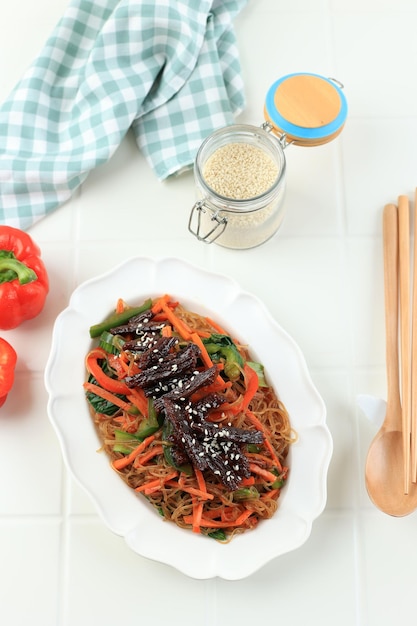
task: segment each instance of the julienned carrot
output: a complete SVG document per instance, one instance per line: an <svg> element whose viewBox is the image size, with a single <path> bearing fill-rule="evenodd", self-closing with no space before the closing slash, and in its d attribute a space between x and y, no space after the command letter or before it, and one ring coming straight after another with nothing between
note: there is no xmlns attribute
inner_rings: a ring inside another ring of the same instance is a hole
<svg viewBox="0 0 417 626"><path fill-rule="evenodd" d="M236 519L236 515L237 511L236 507L226 506L227 507L223 507L223 509L221 513L221 516L220 521L225 522L234 522Z"/></svg>
<svg viewBox="0 0 417 626"><path fill-rule="evenodd" d="M259 387L259 381L257 373L252 369L249 365L245 364L243 369L245 382L245 392L242 401L242 405L241 410L246 411L250 403Z"/></svg>
<svg viewBox="0 0 417 626"><path fill-rule="evenodd" d="M193 502L193 512L192 531L195 533L201 533L201 524L203 509L203 502L199 502L195 501L197 502Z"/></svg>
<svg viewBox="0 0 417 626"><path fill-rule="evenodd" d="M260 453L248 452L246 452L246 456L247 456L249 460L258 461L261 465L264 464L270 466L274 466L275 464L275 459L272 458Z"/></svg>
<svg viewBox="0 0 417 626"><path fill-rule="evenodd" d="M205 519L220 519L221 517L221 512L224 507L223 505L221 508L211 509L204 511L204 515Z"/></svg>
<svg viewBox="0 0 417 626"><path fill-rule="evenodd" d="M264 444L270 453L272 458L274 459L276 465L281 472L282 468L282 465L272 445L269 440L270 434L269 430L266 428L253 412L247 409L246 411L246 415L251 421L254 426L264 434Z"/></svg>
<svg viewBox="0 0 417 626"><path fill-rule="evenodd" d="M161 333L161 335L164 337L168 337L168 338L172 336L172 328L170 325L166 325L162 328Z"/></svg>
<svg viewBox="0 0 417 626"><path fill-rule="evenodd" d="M270 434L268 430L267 429L253 412L248 409L247 408L246 413L247 417L249 417L253 425L265 435Z"/></svg>
<svg viewBox="0 0 417 626"><path fill-rule="evenodd" d="M84 382L83 386L85 390L98 396L111 403L128 412L133 409L131 404L123 400L111 392L106 390L99 386L92 383Z"/></svg>
<svg viewBox="0 0 417 626"><path fill-rule="evenodd" d="M251 476L247 478L243 478L240 484L242 487L245 486L251 486L255 484L255 480L253 476Z"/></svg>
<svg viewBox="0 0 417 626"><path fill-rule="evenodd" d="M236 400L231 403L224 403L220 408L220 412L229 412L233 415L236 415L241 412L246 412L250 403L259 387L259 382L257 374L249 365L245 364L243 370L245 381L245 392Z"/></svg>
<svg viewBox="0 0 417 626"><path fill-rule="evenodd" d="M134 375L140 371L138 366L133 359L129 359L127 353L122 350L119 355L119 359L121 368L125 371L125 375L130 376Z"/></svg>
<svg viewBox="0 0 417 626"><path fill-rule="evenodd" d="M267 448L274 460L275 464L280 471L282 471L282 465L273 447L268 438L264 438L264 444L266 448Z"/></svg>
<svg viewBox="0 0 417 626"><path fill-rule="evenodd" d="M242 525L254 512L253 510L246 509L236 520L232 521L221 521L209 519L202 516L200 520L200 526L207 528L218 528L237 527ZM194 515L189 515L183 517L185 524L193 524Z"/></svg>
<svg viewBox="0 0 417 626"><path fill-rule="evenodd" d="M205 317L206 321L220 334L224 335L228 335L228 333L216 322L209 317Z"/></svg>
<svg viewBox="0 0 417 626"><path fill-rule="evenodd" d="M260 498L263 500L277 499L278 496L280 492L280 489L274 489L272 490L267 492L261 495Z"/></svg>
<svg viewBox="0 0 417 626"><path fill-rule="evenodd" d="M131 453L124 457L117 459L113 462L113 467L117 470L123 469L132 463L138 454L139 454L149 446L151 442L155 439L155 435L151 435L144 439Z"/></svg>
<svg viewBox="0 0 417 626"><path fill-rule="evenodd" d="M192 332L188 325L177 316L166 303L162 303L161 310L165 315L167 319L177 331L183 339L188 340L190 339Z"/></svg>
<svg viewBox="0 0 417 626"><path fill-rule="evenodd" d="M86 369L97 381L104 389L113 393L124 394L129 390L125 383L117 379L114 379L105 374L98 362L100 360L106 360L107 353L100 348L95 348L89 352L86 358Z"/></svg>
<svg viewBox="0 0 417 626"><path fill-rule="evenodd" d="M166 304L170 301L170 297L171 298L169 294L164 294L164 295L158 298L154 301L152 305L151 310L153 314L157 314L161 312L163 303L164 304Z"/></svg>
<svg viewBox="0 0 417 626"><path fill-rule="evenodd" d="M132 403L137 407L142 414L146 417L148 416L148 401L142 388L130 388L127 396Z"/></svg>
<svg viewBox="0 0 417 626"><path fill-rule="evenodd" d="M254 512L253 510L247 509L241 513L241 514L235 521L236 526L239 526L245 522Z"/></svg>
<svg viewBox="0 0 417 626"><path fill-rule="evenodd" d="M196 488L187 485L181 484L180 486L179 482L169 481L167 484L173 487L178 487L183 491L204 500L210 500L214 499L214 496L206 491L206 492L200 490Z"/></svg>
<svg viewBox="0 0 417 626"><path fill-rule="evenodd" d="M127 412L123 412L123 414L112 419L119 424L121 429L126 432L132 434L137 431L137 423L136 416L129 415Z"/></svg>
<svg viewBox="0 0 417 626"><path fill-rule="evenodd" d="M202 472L202 471L197 468L194 468L194 472L196 477L198 486L201 492L206 493L207 493L207 488L204 476Z"/></svg>
<svg viewBox="0 0 417 626"><path fill-rule="evenodd" d="M125 302L122 298L118 298L115 311L117 315L118 314L123 312L127 306Z"/></svg>
<svg viewBox="0 0 417 626"><path fill-rule="evenodd" d="M151 447L149 451L143 454L137 456L134 461L134 466L136 467L139 465L144 465L150 460L154 457L163 454L163 449L162 445L156 445L152 447Z"/></svg>
<svg viewBox="0 0 417 626"><path fill-rule="evenodd" d="M210 369L213 365L213 361L208 353L206 348L200 337L197 333L193 332L190 338L200 349L201 353L201 357L205 366ZM211 386L212 390L216 390L225 389L227 386L225 382L219 374L216 379L216 380ZM213 388L213 385L217 387Z"/></svg>
<svg viewBox="0 0 417 626"><path fill-rule="evenodd" d="M207 331L201 330L193 330L193 333L197 334L200 338L209 338L211 335L211 333Z"/></svg>
<svg viewBox="0 0 417 626"><path fill-rule="evenodd" d="M190 495L198 497L201 500L210 500L214 499L214 495L208 493L206 484L203 473L196 467L194 471L197 479L198 489L185 483L186 477L184 473L180 473L177 483L171 482L169 484L174 487L177 487L183 491L189 493Z"/></svg>
<svg viewBox="0 0 417 626"><path fill-rule="evenodd" d="M137 492L142 492L146 495L150 495L152 492L159 491L167 481L172 479L176 477L178 473L177 471L174 471L169 474L147 482L140 486L134 489Z"/></svg>
<svg viewBox="0 0 417 626"><path fill-rule="evenodd" d="M195 496L192 496L193 508L193 512L192 531L195 533L201 533L201 522L203 510L203 502L200 500L198 501ZM207 494L207 489L205 480L202 472L198 468L194 468L194 471L199 489L203 494Z"/></svg>
<svg viewBox="0 0 417 626"><path fill-rule="evenodd" d="M260 467L254 463L249 463L249 468L252 473L257 475L263 478L268 482L274 482L277 480L277 476L275 475L271 472Z"/></svg>
<svg viewBox="0 0 417 626"><path fill-rule="evenodd" d="M190 339L200 348L201 354L202 359L206 367L209 368L213 366L213 362L211 358L208 353L206 348L200 337L196 333L192 333Z"/></svg>

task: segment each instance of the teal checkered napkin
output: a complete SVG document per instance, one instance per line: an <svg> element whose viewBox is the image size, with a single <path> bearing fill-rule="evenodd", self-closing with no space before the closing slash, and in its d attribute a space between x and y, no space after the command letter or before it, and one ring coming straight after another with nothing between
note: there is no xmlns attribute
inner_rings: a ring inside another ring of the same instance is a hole
<svg viewBox="0 0 417 626"><path fill-rule="evenodd" d="M111 157L129 128L133 129L138 145L157 176L161 180L190 166L203 139L215 129L231 123L244 106L243 87L233 21L248 0L73 0L40 53L0 108L0 222L26 229L67 200L93 169Z"/></svg>

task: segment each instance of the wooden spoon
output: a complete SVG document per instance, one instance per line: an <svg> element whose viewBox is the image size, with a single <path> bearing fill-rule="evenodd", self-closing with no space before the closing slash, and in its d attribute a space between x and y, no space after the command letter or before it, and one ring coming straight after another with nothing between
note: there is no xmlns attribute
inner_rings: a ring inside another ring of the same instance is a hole
<svg viewBox="0 0 417 626"><path fill-rule="evenodd" d="M404 452L402 426L402 414L400 396L398 331L399 317L398 299L399 295L398 278L398 259L399 255L398 234L398 208L391 203L384 208L383 222L385 299L387 390L387 406L385 419L380 429L371 443L367 457L365 469L365 483L371 501L382 511L393 516L405 516L417 508L417 486L414 482L409 485L408 494L404 493Z"/></svg>

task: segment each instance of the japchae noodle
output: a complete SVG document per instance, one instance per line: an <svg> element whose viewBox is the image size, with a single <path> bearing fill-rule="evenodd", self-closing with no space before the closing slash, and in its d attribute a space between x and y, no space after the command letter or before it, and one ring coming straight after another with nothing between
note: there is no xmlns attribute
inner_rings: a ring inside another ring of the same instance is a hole
<svg viewBox="0 0 417 626"><path fill-rule="evenodd" d="M146 497L164 519L174 521L178 526L211 536L221 541L228 541L236 534L255 527L261 519L270 518L278 508L278 499L287 477L286 457L294 436L287 411L268 382L261 365L253 360L248 348L235 340L213 320L188 310L165 295L146 303L138 310L129 307L122 301L118 302L115 315L96 327L95 336L100 332L99 345L91 350L86 359L88 379L84 387L104 451L108 454L113 467L130 487Z"/></svg>

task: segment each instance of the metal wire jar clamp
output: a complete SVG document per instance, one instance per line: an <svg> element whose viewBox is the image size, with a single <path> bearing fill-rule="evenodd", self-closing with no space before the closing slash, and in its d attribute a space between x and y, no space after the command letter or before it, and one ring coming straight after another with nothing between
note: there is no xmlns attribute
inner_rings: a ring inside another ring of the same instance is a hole
<svg viewBox="0 0 417 626"><path fill-rule="evenodd" d="M220 217L218 211L213 214L210 218L211 222L216 222L216 225L210 230L206 234L202 235L200 233L202 226L201 224L202 214L208 214L204 206L204 202L200 201L194 204L191 211L188 226L188 230L197 237L198 240L207 243L212 243L222 235L227 225L227 217ZM192 224L195 212L197 212L196 222L197 222L195 231L193 228ZM213 238L212 235L216 235Z"/></svg>

